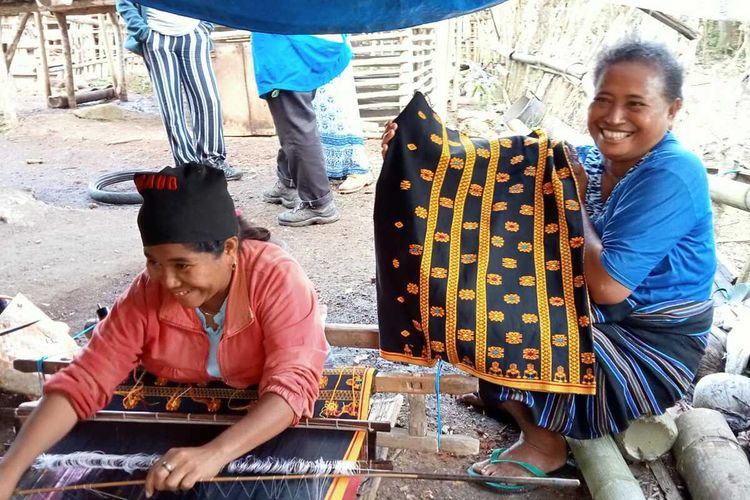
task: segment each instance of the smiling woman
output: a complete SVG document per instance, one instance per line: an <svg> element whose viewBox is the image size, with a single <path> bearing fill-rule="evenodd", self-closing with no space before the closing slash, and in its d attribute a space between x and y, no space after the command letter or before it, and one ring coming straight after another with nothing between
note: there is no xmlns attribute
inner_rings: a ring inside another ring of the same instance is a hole
<svg viewBox="0 0 750 500"><path fill-rule="evenodd" d="M67 434L79 419L86 419L109 403L116 388L140 362L149 373L174 382L202 384L218 380L231 387L241 389L257 384L259 399L238 422L202 446L169 449L149 471L145 487L147 496L164 489L190 489L197 481L214 477L227 463L276 436L303 417L311 417L327 348L315 292L300 266L280 248L269 241L268 230L251 226L237 216L221 170L189 164L134 179L144 201L137 219L147 263L146 268L115 303L110 314L97 327L90 342L67 368L57 373L45 385L43 398L0 463L0 500L10 498L17 481L35 458Z"/></svg>
<svg viewBox="0 0 750 500"><path fill-rule="evenodd" d="M495 450L488 459L472 465L470 472L486 475L514 474L542 476L564 465L566 456L565 436L589 439L625 430L632 421L644 415L659 415L681 398L689 388L705 345L712 318L712 306L709 298L716 264L710 203L705 169L698 157L680 144L670 129L682 105L682 69L663 45L628 39L601 53L595 71L595 96L589 107L588 127L595 145L569 150L583 215L584 237L570 238L570 248L584 247L583 268L591 304L591 317L581 316L578 324L592 327L595 353L581 353L594 368L586 368L585 379L596 386L596 395L567 394L522 390L480 380L480 398L487 407L508 410L523 431L520 439L508 449ZM486 292L504 296L508 308L492 312L498 321L519 322L529 318L511 307L521 299L503 288L512 280L505 280ZM517 365L500 356L495 369L521 376ZM382 138L384 156L399 127L390 122ZM566 346L568 331L551 336L550 351ZM524 276L520 286L531 287L544 275ZM497 489L517 491L523 487L495 482L487 483ZM558 261L547 261L546 272L564 273ZM559 229L556 224L545 224L544 231L555 234ZM515 222L507 221L506 231L519 232ZM575 287L585 284L579 275L571 278ZM580 203L565 203L568 210L580 209ZM549 295L549 304L554 307L560 298ZM537 376L531 370L522 374L524 378ZM519 252L539 250L518 246ZM507 200L494 198L492 207ZM510 180L497 176L498 184Z"/></svg>

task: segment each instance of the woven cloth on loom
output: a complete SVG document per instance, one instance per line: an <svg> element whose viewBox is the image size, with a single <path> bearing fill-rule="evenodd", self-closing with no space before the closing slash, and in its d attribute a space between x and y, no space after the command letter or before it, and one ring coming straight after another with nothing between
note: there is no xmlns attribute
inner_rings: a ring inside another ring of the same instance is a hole
<svg viewBox="0 0 750 500"><path fill-rule="evenodd" d="M583 394L595 394L593 371L594 358L588 299L583 276L583 227L575 180L563 144L548 139L541 129L530 135L487 140L468 137L446 127L418 92L395 121L399 129L391 142L377 185L374 211L379 325L381 354L385 359L429 366L442 359L484 380L523 390Z"/></svg>
<svg viewBox="0 0 750 500"><path fill-rule="evenodd" d="M173 447L201 446L224 430L218 425L110 422L88 421L79 423L68 436L51 449L49 453L66 454L81 451L100 451L113 454L162 453ZM254 389L237 390L216 382L201 387L158 380L149 374L136 373L117 389L117 394L107 409L160 412L201 413L243 414L247 405L258 398ZM267 500L273 499L332 500L355 498L357 481L345 478L266 482L217 482L199 483L190 491L174 493L161 492L158 498L223 499L244 499ZM319 460L357 460L367 434L363 431L350 431L292 428L250 452L254 457L265 458ZM325 370L320 382L321 391L313 417L367 420L375 370L370 368L340 367ZM29 470L18 485L22 489L135 479L124 471L71 469L64 471ZM116 489L107 489L98 494L88 490L65 493L64 498L90 498L95 495L103 497L143 498L143 486L124 486ZM129 394L132 400L123 406L123 401Z"/></svg>

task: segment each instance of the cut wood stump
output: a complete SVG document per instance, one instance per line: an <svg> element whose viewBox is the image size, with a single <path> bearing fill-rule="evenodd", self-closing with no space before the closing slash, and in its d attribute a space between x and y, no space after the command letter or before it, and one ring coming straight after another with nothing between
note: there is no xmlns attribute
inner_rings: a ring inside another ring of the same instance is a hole
<svg viewBox="0 0 750 500"><path fill-rule="evenodd" d="M633 461L654 461L669 451L672 447L677 438L677 427L672 417L666 413L662 415L643 417L632 422L626 430L616 435L615 439L625 457Z"/></svg>
<svg viewBox="0 0 750 500"><path fill-rule="evenodd" d="M719 412L710 409L696 408L679 416L676 422L679 434L673 450L677 463L677 469L685 481L693 500L747 500L750 496L750 464L743 450L723 417Z"/></svg>

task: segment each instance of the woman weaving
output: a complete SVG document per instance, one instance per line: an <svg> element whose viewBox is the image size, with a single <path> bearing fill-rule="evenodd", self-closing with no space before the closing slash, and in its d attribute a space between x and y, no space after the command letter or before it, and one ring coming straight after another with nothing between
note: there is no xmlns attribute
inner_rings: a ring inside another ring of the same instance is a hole
<svg viewBox="0 0 750 500"><path fill-rule="evenodd" d="M489 459L474 464L469 472L486 475L509 474L542 476L561 467L566 461L566 437L589 439L624 430L630 422L644 415L660 414L682 397L691 383L711 325L712 311L709 299L715 264L712 218L705 169L700 160L681 145L670 130L682 103L682 69L664 47L647 42L627 41L601 53L594 73L595 93L588 114L588 128L596 146L577 148L581 163L575 162L579 196L587 207L583 217L585 241L584 270L591 302L596 366L587 376L596 380L596 396L535 392L512 389L480 380L480 393L485 405L508 411L522 429L519 440L508 449L495 450ZM383 138L384 152L397 126L389 124ZM487 483L499 489L516 490L522 488L500 483Z"/></svg>
<svg viewBox="0 0 750 500"><path fill-rule="evenodd" d="M33 460L67 434L80 419L86 419L107 404L116 388L140 362L149 373L177 382L200 383L219 380L236 389L258 384L259 399L240 420L203 446L171 449L148 471L145 488L148 497L158 490L190 489L197 481L212 478L230 461L268 441L302 418L311 416L327 349L315 291L299 265L277 246L268 242L269 231L249 225L237 216L221 170L188 165L136 176L135 183L144 200L137 219L147 261L146 267L114 305L108 317L98 325L93 338L71 365L53 376L44 386L44 396L0 464L0 499L9 499L16 484Z"/></svg>

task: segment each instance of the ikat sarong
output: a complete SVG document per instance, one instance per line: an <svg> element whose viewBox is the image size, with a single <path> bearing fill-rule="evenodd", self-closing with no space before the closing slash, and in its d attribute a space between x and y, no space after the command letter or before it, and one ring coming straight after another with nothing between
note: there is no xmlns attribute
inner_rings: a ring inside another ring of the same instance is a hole
<svg viewBox="0 0 750 500"><path fill-rule="evenodd" d="M378 307L381 355L387 359L432 367L440 358L486 381L517 389L558 393L591 394L596 393L595 362L587 294L583 274L583 226L575 180L563 144L549 139L541 129L530 135L487 140L470 138L446 127L418 92L396 120L399 128L390 146L377 185L375 211Z"/></svg>

